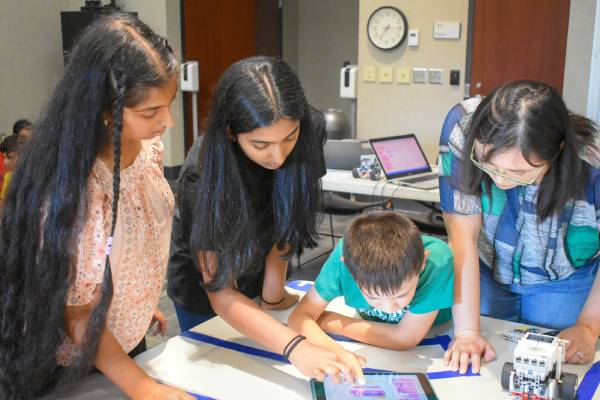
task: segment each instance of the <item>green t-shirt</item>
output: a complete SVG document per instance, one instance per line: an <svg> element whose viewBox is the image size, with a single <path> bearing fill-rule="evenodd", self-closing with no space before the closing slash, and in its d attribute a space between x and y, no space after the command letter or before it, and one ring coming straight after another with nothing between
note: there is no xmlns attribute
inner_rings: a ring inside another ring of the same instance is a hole
<svg viewBox="0 0 600 400"><path fill-rule="evenodd" d="M453 303L453 284L454 278L453 257L449 247L445 242L429 236L421 235L422 240L425 250L429 250L430 254L427 259L425 268L419 273L419 278L415 294L409 305L399 312L395 313L386 313L371 306L364 297L347 267L342 260L343 252L343 238L338 244L324 265L315 282L315 289L322 298L329 302L338 297L343 296L346 305L355 308L363 318L381 322L398 323L407 311L416 314L423 314L434 311L439 310L434 326L451 320L451 307Z"/></svg>

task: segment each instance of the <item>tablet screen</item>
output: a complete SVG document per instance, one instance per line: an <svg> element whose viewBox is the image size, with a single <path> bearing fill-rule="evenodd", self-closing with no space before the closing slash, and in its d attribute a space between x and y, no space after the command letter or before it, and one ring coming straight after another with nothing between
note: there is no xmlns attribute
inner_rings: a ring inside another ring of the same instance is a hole
<svg viewBox="0 0 600 400"><path fill-rule="evenodd" d="M345 400L350 399L354 400L367 399L392 400L428 400L428 397L419 380L417 375L379 374L365 375L366 382L364 385L352 384L335 384L329 378L324 381L323 386L325 394L327 400Z"/></svg>

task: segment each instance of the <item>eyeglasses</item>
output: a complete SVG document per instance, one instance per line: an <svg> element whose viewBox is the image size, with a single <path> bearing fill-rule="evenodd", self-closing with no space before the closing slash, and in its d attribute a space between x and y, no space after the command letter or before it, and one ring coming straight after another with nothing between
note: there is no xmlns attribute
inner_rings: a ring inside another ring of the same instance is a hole
<svg viewBox="0 0 600 400"><path fill-rule="evenodd" d="M509 181L518 185L530 185L534 183L538 178L547 165L547 164L540 167L536 175L531 179L527 181L509 176L498 171L487 167L483 165L476 159L475 150L475 141L471 150L470 159L476 166L485 172L489 175L493 175L501 177Z"/></svg>

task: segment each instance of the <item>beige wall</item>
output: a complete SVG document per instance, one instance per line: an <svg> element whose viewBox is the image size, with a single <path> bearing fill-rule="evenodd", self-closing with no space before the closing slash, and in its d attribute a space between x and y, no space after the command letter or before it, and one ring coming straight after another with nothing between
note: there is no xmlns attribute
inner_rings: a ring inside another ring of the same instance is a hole
<svg viewBox="0 0 600 400"><path fill-rule="evenodd" d="M566 59L564 76L563 97L568 107L574 112L585 115L587 110L589 77L590 77L590 65L592 58L592 47L593 41L594 23L596 11L596 0L572 0L570 5L569 26L568 31Z"/></svg>
<svg viewBox="0 0 600 400"><path fill-rule="evenodd" d="M358 6L359 0L283 0L283 58L295 68L304 87L308 101L318 109L331 108L342 109L350 118L350 100L339 98L339 71L345 61L358 62Z"/></svg>
<svg viewBox="0 0 600 400"><path fill-rule="evenodd" d="M465 74L468 10L468 0L368 0L360 3L359 24L359 51L358 55L360 70L358 88L357 132L360 139L411 133L415 133L419 139L430 162L435 162L437 155L439 134L445 115L452 106L462 100ZM400 47L390 51L382 51L371 45L366 34L367 21L371 13L377 8L386 5L392 5L403 11L407 17L409 29L419 29L419 46L408 48L406 42ZM411 83L407 85L395 83L373 83L363 82L362 75L364 66L374 66L409 67L411 71ZM457 40L433 40L433 23L439 21L461 21L461 37ZM440 68L444 70L443 85L412 83L412 70L414 68ZM458 69L461 73L461 81L459 86L449 86L449 69Z"/></svg>
<svg viewBox="0 0 600 400"><path fill-rule="evenodd" d="M0 64L0 133L11 133L14 121L19 118L37 119L41 106L45 103L52 86L61 74L63 66L62 51L62 40L60 24L60 11L67 9L68 1L2 0L0 4L0 24L3 32L0 36L0 46L2 57Z"/></svg>
<svg viewBox="0 0 600 400"><path fill-rule="evenodd" d="M183 106L183 93L180 91L173 103L172 108L175 124L168 134L164 136L165 150L165 166L177 166L183 164L185 157L185 138ZM181 24L180 1L166 0L167 24L167 28L166 35L178 60L182 62L183 56L181 38Z"/></svg>
<svg viewBox="0 0 600 400"><path fill-rule="evenodd" d="M9 133L15 120L22 117L36 120L51 91L52 87L61 76L63 71L62 48L62 39L60 21L60 11L76 11L84 4L84 0L54 0L50 1L28 0L0 0L0 24L4 33L0 38L0 46L3 56L0 67L0 133ZM179 7L179 1L167 0L122 0L117 3L123 6L125 10L137 10L139 17L160 34L168 36L178 58L181 54ZM181 165L184 157L182 100L180 95L173 106L175 127L163 137L165 144L165 166Z"/></svg>
<svg viewBox="0 0 600 400"><path fill-rule="evenodd" d="M297 71L298 57L298 0L283 0L282 5L282 58Z"/></svg>

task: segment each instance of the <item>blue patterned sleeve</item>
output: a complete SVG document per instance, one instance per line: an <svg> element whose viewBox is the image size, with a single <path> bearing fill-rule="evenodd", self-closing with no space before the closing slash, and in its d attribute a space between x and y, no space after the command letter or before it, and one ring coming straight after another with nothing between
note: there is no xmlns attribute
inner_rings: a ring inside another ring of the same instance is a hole
<svg viewBox="0 0 600 400"><path fill-rule="evenodd" d="M474 215L481 214L482 210L481 205L481 200L478 196L468 194L460 190L458 184L461 177L461 171L463 162L461 156L463 152L464 142L464 135L463 128L465 119L468 119L466 110L473 109L479 101L475 99L470 99L462 103L455 105L449 112L445 119L442 129L439 145L438 170L440 176L439 180L440 198L440 207L444 212L449 213L467 215Z"/></svg>

